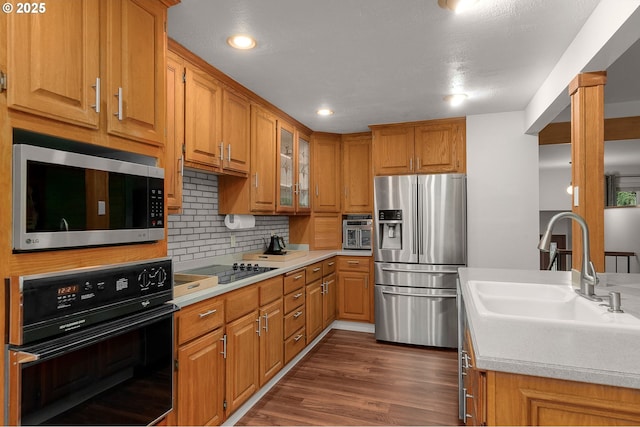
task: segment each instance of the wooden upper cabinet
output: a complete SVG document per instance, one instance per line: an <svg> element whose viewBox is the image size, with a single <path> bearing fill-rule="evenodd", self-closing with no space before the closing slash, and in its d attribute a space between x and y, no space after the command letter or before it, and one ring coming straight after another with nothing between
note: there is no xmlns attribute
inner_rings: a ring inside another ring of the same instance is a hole
<svg viewBox="0 0 640 427"><path fill-rule="evenodd" d="M9 107L46 117L91 128L97 128L99 123L99 109L96 105L100 98L99 87L95 83L100 80L99 7L98 0L81 0L72 2L59 2L47 8L46 13L40 14L7 14L7 53L8 57L7 70L8 77L7 100Z"/></svg>
<svg viewBox="0 0 640 427"><path fill-rule="evenodd" d="M251 105L251 171L250 178L251 182L250 203L250 211L255 212L274 212L276 208L275 188L276 182L276 173L277 121L276 116L258 105Z"/></svg>
<svg viewBox="0 0 640 427"><path fill-rule="evenodd" d="M165 191L167 195L167 207L170 213L180 213L182 206L182 176L184 164L184 83L183 79L184 73L184 61L172 52L168 52L167 57L167 134L165 154Z"/></svg>
<svg viewBox="0 0 640 427"><path fill-rule="evenodd" d="M107 30L106 87L107 129L108 133L161 145L165 142L166 100L165 60L166 44L166 6L156 0L109 0L107 4Z"/></svg>
<svg viewBox="0 0 640 427"><path fill-rule="evenodd" d="M343 135L342 144L343 198L342 213L371 213L373 210L373 180L371 162L371 153L372 149L370 132L362 134L357 134Z"/></svg>
<svg viewBox="0 0 640 427"><path fill-rule="evenodd" d="M185 161L217 168L221 166L221 149L220 144L222 140L222 88L219 82L204 72L187 63L185 70Z"/></svg>
<svg viewBox="0 0 640 427"><path fill-rule="evenodd" d="M292 125L282 120L278 120L276 159L277 166L276 187L277 212L290 213L297 213L310 212L309 188L310 184L310 138L300 132Z"/></svg>
<svg viewBox="0 0 640 427"><path fill-rule="evenodd" d="M375 175L388 175L414 173L413 157L414 143L414 130L413 126L393 126L389 127L373 128L373 155L374 171Z"/></svg>
<svg viewBox="0 0 640 427"><path fill-rule="evenodd" d="M250 154L250 103L247 98L231 90L223 88L222 109L222 130L223 160L222 164L226 173L231 173L236 172L242 176L247 176L249 172Z"/></svg>
<svg viewBox="0 0 640 427"><path fill-rule="evenodd" d="M417 173L460 172L464 172L464 152L463 138L464 126L458 121L450 121L439 124L415 126L415 169Z"/></svg>
<svg viewBox="0 0 640 427"><path fill-rule="evenodd" d="M373 133L373 155L374 175L388 175L422 173L447 173L451 172L464 173L466 169L466 118L453 118L400 124L371 126Z"/></svg>
<svg viewBox="0 0 640 427"><path fill-rule="evenodd" d="M299 131L297 139L297 175L298 179L296 187L296 211L299 213L307 213L311 211L311 200L310 196L311 176L311 152L310 137L307 135L300 132Z"/></svg>
<svg viewBox="0 0 640 427"><path fill-rule="evenodd" d="M341 206L340 200L341 198L341 140L340 135L336 134L322 133L314 133L312 136L312 145L313 189L312 195L314 212L340 212Z"/></svg>

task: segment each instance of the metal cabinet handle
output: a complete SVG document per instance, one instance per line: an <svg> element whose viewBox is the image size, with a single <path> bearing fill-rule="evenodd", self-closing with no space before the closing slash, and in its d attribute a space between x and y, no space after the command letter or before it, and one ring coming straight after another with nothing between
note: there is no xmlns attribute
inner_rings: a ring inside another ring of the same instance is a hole
<svg viewBox="0 0 640 427"><path fill-rule="evenodd" d="M467 419L472 417L471 415L467 413L467 399L466 399L468 395L467 392L467 388L463 388L463 394L464 396L462 404L462 411L464 415L464 419L463 420L465 424Z"/></svg>
<svg viewBox="0 0 640 427"><path fill-rule="evenodd" d="M317 272L320 271L321 267L316 267L318 268L314 268L313 271L313 272Z"/></svg>
<svg viewBox="0 0 640 427"><path fill-rule="evenodd" d="M301 311L297 311L299 312L294 313L293 318L297 318L303 314L303 312Z"/></svg>
<svg viewBox="0 0 640 427"><path fill-rule="evenodd" d="M201 313L199 314L199 318L201 318L201 319L209 316L217 312L217 309L211 309L213 310L209 310L203 313Z"/></svg>
<svg viewBox="0 0 640 427"><path fill-rule="evenodd" d="M315 189L316 197L320 196L319 195L319 188L317 183L315 187L317 188Z"/></svg>
<svg viewBox="0 0 640 427"><path fill-rule="evenodd" d="M219 145L220 154L220 158L223 162L224 160L224 144L222 141Z"/></svg>
<svg viewBox="0 0 640 427"><path fill-rule="evenodd" d="M333 262L328 262L328 266L332 266L336 263L332 261Z"/></svg>
<svg viewBox="0 0 640 427"><path fill-rule="evenodd" d="M100 111L100 93L101 89L100 82L100 78L98 77L97 76L95 85L92 85L92 88L94 88L96 93L95 94L95 105L90 106L96 111L94 112L99 113Z"/></svg>
<svg viewBox="0 0 640 427"><path fill-rule="evenodd" d="M412 172L413 168L413 158L410 158L410 169Z"/></svg>
<svg viewBox="0 0 640 427"><path fill-rule="evenodd" d="M255 176L255 187L258 188L258 174L256 171Z"/></svg>
<svg viewBox="0 0 640 427"><path fill-rule="evenodd" d="M299 183L296 182L294 185L294 194L299 194Z"/></svg>
<svg viewBox="0 0 640 427"><path fill-rule="evenodd" d="M348 260L347 263L351 265L359 265L360 261L354 260Z"/></svg>
<svg viewBox="0 0 640 427"><path fill-rule="evenodd" d="M223 343L223 351L220 353L222 354L224 359L228 358L227 357L227 337L225 333L221 339L221 340Z"/></svg>
<svg viewBox="0 0 640 427"><path fill-rule="evenodd" d="M299 294L296 294L292 297L295 299L297 299L301 297L302 295L303 297L303 293L297 293Z"/></svg>
<svg viewBox="0 0 640 427"><path fill-rule="evenodd" d="M417 157L417 168L415 169L420 170L421 166L421 164L420 157Z"/></svg>
<svg viewBox="0 0 640 427"><path fill-rule="evenodd" d="M118 87L118 91L115 95L118 99L118 111L113 115L117 117L119 121L123 121L123 91L122 87Z"/></svg>
<svg viewBox="0 0 640 427"><path fill-rule="evenodd" d="M268 333L268 314L265 313L263 316L264 320L264 325L263 329Z"/></svg>
<svg viewBox="0 0 640 427"><path fill-rule="evenodd" d="M323 296L326 292L326 287L325 289L326 283L327 282L322 282L321 285L322 291L321 289L321 294L323 294Z"/></svg>
<svg viewBox="0 0 640 427"><path fill-rule="evenodd" d="M303 277L302 273L301 275L298 275L294 277L294 280L298 280L302 278Z"/></svg>
<svg viewBox="0 0 640 427"><path fill-rule="evenodd" d="M180 176L184 176L184 155L181 155L180 159L179 157L179 162L180 166L179 169L179 174Z"/></svg>
<svg viewBox="0 0 640 427"><path fill-rule="evenodd" d="M256 332L260 338L261 334L261 317L259 316L256 320L256 321L258 324Z"/></svg>
<svg viewBox="0 0 640 427"><path fill-rule="evenodd" d="M228 144L227 149L228 154L227 158L228 162L231 162L231 144Z"/></svg>
<svg viewBox="0 0 640 427"><path fill-rule="evenodd" d="M303 335L301 334L297 336L294 339L295 342L298 342L302 337L303 339Z"/></svg>
<svg viewBox="0 0 640 427"><path fill-rule="evenodd" d="M399 293L386 291L382 291L383 294L390 295L404 296L411 297L415 297L436 298L456 298L455 294L448 295L450 294L433 295L429 294L417 294Z"/></svg>

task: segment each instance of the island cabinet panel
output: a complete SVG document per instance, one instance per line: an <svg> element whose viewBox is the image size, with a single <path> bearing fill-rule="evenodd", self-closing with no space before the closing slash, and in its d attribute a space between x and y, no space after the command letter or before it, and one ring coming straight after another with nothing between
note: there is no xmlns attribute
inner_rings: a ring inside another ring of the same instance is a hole
<svg viewBox="0 0 640 427"><path fill-rule="evenodd" d="M496 372L488 372L488 391L495 390L495 395L488 395L488 424L493 425L640 425L640 390L585 383Z"/></svg>
<svg viewBox="0 0 640 427"><path fill-rule="evenodd" d="M51 5L45 13L27 14L7 14L7 28L8 78L11 83L7 85L7 105L12 108L82 126L97 128L99 121L99 109L95 106L100 97L96 81L100 79L99 14L99 0L82 0L74 2L57 2L55 6Z"/></svg>

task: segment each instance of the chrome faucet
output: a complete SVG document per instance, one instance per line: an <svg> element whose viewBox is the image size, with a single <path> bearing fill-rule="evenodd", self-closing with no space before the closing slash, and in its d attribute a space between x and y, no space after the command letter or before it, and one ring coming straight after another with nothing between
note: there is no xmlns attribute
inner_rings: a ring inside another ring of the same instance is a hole
<svg viewBox="0 0 640 427"><path fill-rule="evenodd" d="M557 220L564 218L570 218L575 220L581 226L583 245L582 264L580 274L580 290L576 289L576 293L592 301L602 301L601 298L595 295L594 288L599 281L593 264L590 259L590 250L588 226L583 218L579 215L572 212L563 212L553 216L549 222L538 246L539 250L546 252L550 251L551 235L553 227Z"/></svg>

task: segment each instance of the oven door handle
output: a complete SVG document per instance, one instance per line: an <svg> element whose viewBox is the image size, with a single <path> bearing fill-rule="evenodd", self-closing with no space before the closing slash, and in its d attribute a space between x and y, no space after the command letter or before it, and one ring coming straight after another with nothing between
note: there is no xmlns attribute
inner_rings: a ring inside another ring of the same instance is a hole
<svg viewBox="0 0 640 427"><path fill-rule="evenodd" d="M148 311L89 328L72 334L33 345L21 346L12 346L8 349L15 352L15 362L21 364L38 361L43 361L58 356L67 352L67 351L79 349L104 340L150 324L171 315L180 308L172 304L165 304Z"/></svg>

